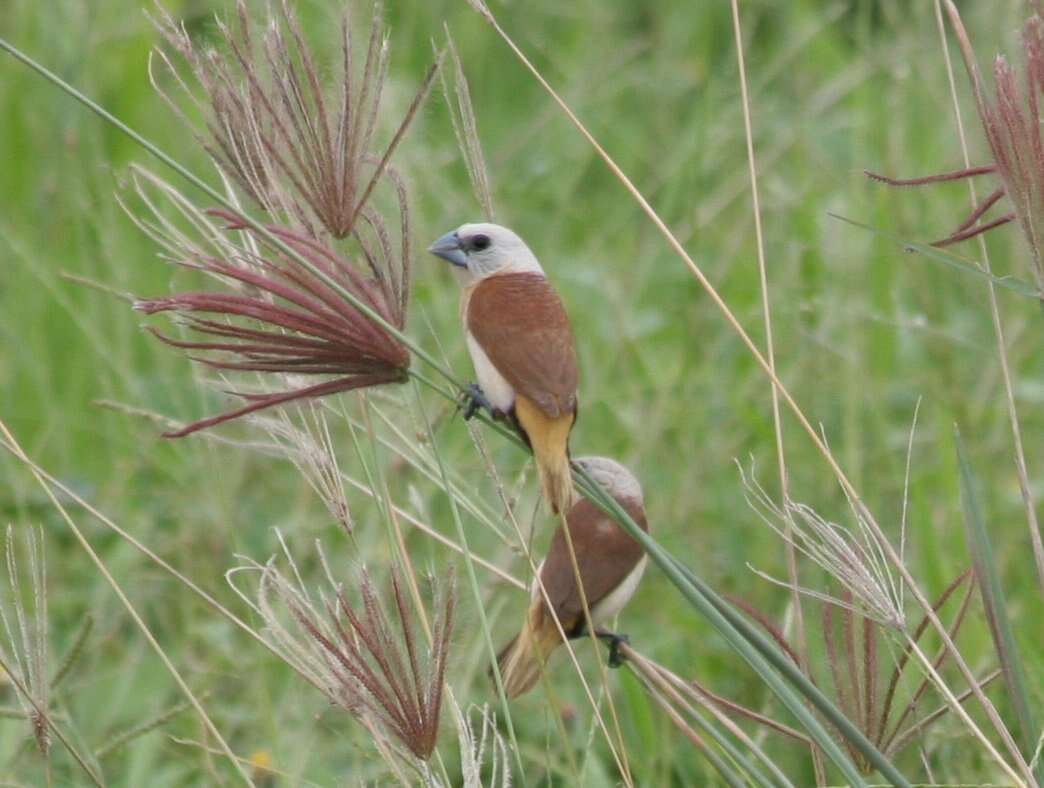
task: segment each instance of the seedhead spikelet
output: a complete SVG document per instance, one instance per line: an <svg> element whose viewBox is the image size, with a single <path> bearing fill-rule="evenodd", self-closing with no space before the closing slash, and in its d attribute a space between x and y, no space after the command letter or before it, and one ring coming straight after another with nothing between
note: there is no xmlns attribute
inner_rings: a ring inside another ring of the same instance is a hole
<svg viewBox="0 0 1044 788"><path fill-rule="evenodd" d="M309 401L298 404L298 419L292 418L285 408L279 409L274 417L258 415L250 417L251 421L267 433L272 440L279 453L288 458L324 504L336 523L350 536L353 531L354 525L334 444L326 414L318 403Z"/></svg>
<svg viewBox="0 0 1044 788"><path fill-rule="evenodd" d="M903 681L912 663L912 652L929 628L929 618L925 614L904 640L894 638L894 630L857 611L846 589L836 602L821 594L820 615L809 619L808 638L819 641L825 654L826 675L804 666L784 632L769 616L742 599L731 599L772 637L809 678L832 697L840 709L882 753L891 759L922 738L923 733L951 710L947 704L924 708L935 686L926 674L915 681ZM966 618L974 586L974 578L970 570L965 570L952 580L931 604L937 615L957 593L961 592L947 629L951 637L956 638ZM851 742L831 727L833 733L863 773L873 773L873 766ZM944 647L930 659L934 670L941 670L950 655ZM998 678L999 671L993 670L976 680L981 688ZM970 689L958 695L958 702L966 699L971 693Z"/></svg>
<svg viewBox="0 0 1044 788"><path fill-rule="evenodd" d="M274 405L371 386L404 381L410 361L409 350L387 330L373 321L343 294L345 290L398 330L405 325L405 282L389 242L380 244L379 253L364 252L365 266L360 267L331 248L291 228L273 225L267 228L305 261L284 253L248 228L239 215L223 209L199 210L171 186L146 170L132 169L132 186L145 208L141 216L130 210L133 220L163 248L166 261L210 275L220 286L137 300L134 308L147 314L173 312L194 338L180 339L149 328L163 343L193 352L192 359L203 366L224 372L255 372L282 377L282 386L259 393L234 392L247 404L164 434L169 437L180 437ZM303 377L325 376L320 383L302 383Z"/></svg>
<svg viewBox="0 0 1044 788"><path fill-rule="evenodd" d="M135 307L147 313L178 312L189 331L205 337L175 338L153 331L166 344L200 353L192 358L211 369L289 376L331 376L316 384L268 386L260 393L233 392L247 404L166 434L176 438L273 405L405 380L411 354L396 333L405 326L412 257L410 216L405 182L389 161L431 88L442 60L439 54L385 146L377 146L388 65L388 46L380 3L374 5L364 56L358 56L347 12L340 21L340 63L328 85L320 75L319 60L310 49L289 0L281 0L264 20L253 19L243 0L238 0L233 20L216 19L218 47L199 46L182 26L159 6L153 20L168 44L155 52L149 69L155 88L186 123L217 166L234 209L201 210L153 175L138 168L131 174L147 215L135 221L162 244L172 262L213 275L221 287L139 300ZM269 214L262 233L239 207L242 196ZM170 95L172 85L204 119L203 129L195 128L183 103ZM159 190L169 203L161 206L145 195L145 187ZM378 189L387 194L379 210L370 203Z"/></svg>
<svg viewBox="0 0 1044 788"><path fill-rule="evenodd" d="M745 489L747 503L768 527L828 573L846 591L841 597L811 588L801 587L797 589L800 593L853 610L883 625L902 631L906 626L901 583L896 580L870 520L871 515L865 507L848 499L855 527L848 528L825 519L810 506L787 499L781 504L776 504L759 484L752 468L748 475L737 462ZM780 585L788 584L751 567L759 575Z"/></svg>
<svg viewBox="0 0 1044 788"><path fill-rule="evenodd" d="M393 750L411 756L417 769L432 756L437 740L449 644L455 607L455 591L452 576L444 588L432 590L439 611L432 622L431 646L420 645L413 606L396 569L390 572L391 614L381 602L377 586L365 568L358 573L357 599L353 602L342 585L334 581L321 547L316 547L327 578L327 589L316 594L308 591L287 547L279 537L290 568L289 576L276 568L274 559L263 565L253 562L229 572L229 579L237 593L264 619L270 640L284 659L334 703L347 711ZM255 599L238 588L233 579L238 572L251 569L261 573Z"/></svg>
<svg viewBox="0 0 1044 788"><path fill-rule="evenodd" d="M947 1L946 9L960 46L980 119L993 159L990 163L932 175L906 179L894 178L867 171L869 177L894 186L917 186L991 174L999 176L1001 184L983 198L949 235L935 242L935 246L944 246L966 240L1016 220L1030 249L1033 275L1040 293L1044 298L1044 140L1041 129L1040 101L1044 85L1044 21L1039 3L1036 12L1025 21L1021 34L1024 67L1021 77L1004 56L998 54L993 63L994 91L991 98L984 86L966 30L955 6ZM991 220L983 220L987 213L1006 196L1013 209Z"/></svg>
<svg viewBox="0 0 1044 788"><path fill-rule="evenodd" d="M8 524L5 535L5 565L7 580L4 593L0 600L0 620L4 637L0 642L0 656L13 673L23 691L15 693L22 711L30 722L33 738L40 752L46 757L51 745L50 723L48 717L50 702L50 679L47 673L48 651L48 631L45 559L41 529L29 527L20 530L24 537L24 552L28 565L28 594L23 586L19 568L18 551L14 528Z"/></svg>
<svg viewBox="0 0 1044 788"><path fill-rule="evenodd" d="M466 788L511 788L510 751L497 729L496 716L487 706L470 706L466 711L462 710L451 694L449 699L454 721L456 725L461 759L461 783ZM437 779L432 779L429 785L441 787ZM483 772L487 773L488 779L483 783ZM472 719L477 716L477 723Z"/></svg>
<svg viewBox="0 0 1044 788"><path fill-rule="evenodd" d="M224 173L278 223L289 224L318 239L325 233L339 240L355 234L360 217L377 231L384 227L383 219L366 205L378 183L386 179L399 194L403 183L388 161L427 94L438 67L433 65L387 146L380 153L374 147L390 53L380 3L374 5L364 57L358 58L348 13L342 15L340 27L340 65L333 85L323 85L315 54L310 50L289 0L282 0L262 23L252 19L243 0L237 0L235 21L216 20L220 48L199 48L182 26L160 7L153 20L169 47L157 49L150 67L153 84L170 106L194 131L196 138ZM205 131L197 130L178 101L163 86L169 79L205 119ZM174 60L182 60L204 94L201 100L195 95ZM401 221L408 224L404 199L400 201Z"/></svg>

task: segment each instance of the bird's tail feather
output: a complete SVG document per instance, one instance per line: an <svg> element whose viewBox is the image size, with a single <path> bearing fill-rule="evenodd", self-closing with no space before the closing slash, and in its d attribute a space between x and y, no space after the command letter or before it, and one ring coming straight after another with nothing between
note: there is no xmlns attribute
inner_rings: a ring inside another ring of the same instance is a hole
<svg viewBox="0 0 1044 788"><path fill-rule="evenodd" d="M516 414L530 441L538 471L542 493L554 514L568 511L572 504L574 494L568 452L568 441L575 415L570 413L553 418L547 416L537 407L521 395L516 400Z"/></svg>
<svg viewBox="0 0 1044 788"><path fill-rule="evenodd" d="M520 633L503 648L498 655L497 661L504 686L505 694L510 698L514 698L530 690L539 680L543 667L557 642L557 629L545 627L534 629L528 619Z"/></svg>

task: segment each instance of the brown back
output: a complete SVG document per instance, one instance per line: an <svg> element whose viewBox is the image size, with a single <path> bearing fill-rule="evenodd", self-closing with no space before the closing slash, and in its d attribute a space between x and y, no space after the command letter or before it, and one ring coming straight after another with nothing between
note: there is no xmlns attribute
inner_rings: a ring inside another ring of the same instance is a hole
<svg viewBox="0 0 1044 788"><path fill-rule="evenodd" d="M578 377L574 338L561 300L544 275L536 273L505 273L486 277L472 288L465 306L466 326L496 368L518 393L522 393L549 417L556 418L575 411Z"/></svg>
<svg viewBox="0 0 1044 788"><path fill-rule="evenodd" d="M618 586L637 565L644 553L639 543L623 530L610 516L586 499L580 499L569 511L567 521L588 605L593 607ZM583 615L583 608L563 530L559 526L554 534L540 574L549 599L568 634L572 625L579 623ZM643 507L634 499L617 499L642 530L649 531Z"/></svg>

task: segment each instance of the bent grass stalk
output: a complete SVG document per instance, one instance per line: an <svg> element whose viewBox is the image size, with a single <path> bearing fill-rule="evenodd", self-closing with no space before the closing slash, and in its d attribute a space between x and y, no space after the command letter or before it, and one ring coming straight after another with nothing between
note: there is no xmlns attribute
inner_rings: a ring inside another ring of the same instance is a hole
<svg viewBox="0 0 1044 788"><path fill-rule="evenodd" d="M796 686L868 759L879 771L896 785L908 787L909 783L854 725L797 668L790 659L751 626L694 573L667 552L633 521L625 510L581 468L575 468L581 487L590 500L607 512L634 538L640 543L653 560L678 588L689 602L707 618L737 652L745 659L819 744L825 753L841 770L853 786L865 786L863 779L851 761L794 691L783 682L780 673Z"/></svg>
<svg viewBox="0 0 1044 788"><path fill-rule="evenodd" d="M984 519L977 491L977 484L970 466L959 430L955 426L954 433L961 483L961 497L967 540L972 557L981 600L1017 723L1023 750L1027 757L1032 752L1036 727L1029 703L1030 696L1025 679L1025 671L1010 622L1006 597L1000 580L988 531Z"/></svg>
<svg viewBox="0 0 1044 788"><path fill-rule="evenodd" d="M654 700L664 711L670 719L713 766L730 788L746 788L746 784L743 780L713 748L709 746L697 732L693 730L685 720L663 695L657 687L649 683L646 687L650 695Z"/></svg>

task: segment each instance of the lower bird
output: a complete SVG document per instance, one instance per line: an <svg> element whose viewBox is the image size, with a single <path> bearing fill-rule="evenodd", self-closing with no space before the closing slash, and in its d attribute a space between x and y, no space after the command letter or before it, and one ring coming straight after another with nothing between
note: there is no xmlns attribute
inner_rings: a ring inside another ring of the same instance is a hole
<svg viewBox="0 0 1044 788"><path fill-rule="evenodd" d="M572 640L587 634L586 619L564 530L560 526L553 535L548 552L537 572L547 596L546 602L537 581L533 582L530 605L520 632L497 656L506 695L513 698L533 688L553 650L562 643L562 636L555 622L557 618L566 637ZM632 597L643 573L647 559L641 545L596 505L585 499L578 499L569 510L566 520L595 634L611 641L610 664L614 662L622 636L600 630L600 625L613 618ZM648 530L641 487L634 475L617 461L602 457L586 457L575 460L589 475L606 489L643 530Z"/></svg>
<svg viewBox="0 0 1044 788"><path fill-rule="evenodd" d="M463 286L461 308L467 346L479 380L469 388L471 401L465 416L470 417L476 404L486 407L493 415L509 417L533 452L543 494L554 514L568 510L573 498L568 442L577 411L577 365L573 334L562 301L548 280L536 256L514 232L497 224L465 224L439 238L428 250L454 265Z"/></svg>

